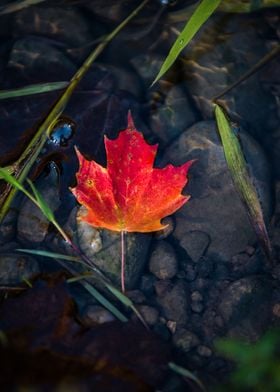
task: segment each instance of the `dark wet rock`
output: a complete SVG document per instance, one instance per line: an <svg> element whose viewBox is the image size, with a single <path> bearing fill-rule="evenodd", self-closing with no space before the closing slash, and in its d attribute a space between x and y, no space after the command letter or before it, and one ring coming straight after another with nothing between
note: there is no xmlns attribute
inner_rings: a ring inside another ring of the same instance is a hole
<svg viewBox="0 0 280 392"><path fill-rule="evenodd" d="M165 324L163 323L156 323L156 324L153 329L153 331L157 334L165 341L169 341L171 335L169 330Z"/></svg>
<svg viewBox="0 0 280 392"><path fill-rule="evenodd" d="M169 280L159 280L161 281L156 281L154 284L154 288L157 295L160 297L164 296L168 291L169 290L171 289L172 285L171 281Z"/></svg>
<svg viewBox="0 0 280 392"><path fill-rule="evenodd" d="M139 96L141 92L141 90L140 81L138 76L133 70L125 69L124 68L106 64L106 68L114 77L116 81L117 89L126 91L134 95L135 96Z"/></svg>
<svg viewBox="0 0 280 392"><path fill-rule="evenodd" d="M164 392L175 392L173 391L180 392L186 392L186 384L184 380L179 376L178 375L170 374L169 376L162 387L161 386L161 391Z"/></svg>
<svg viewBox="0 0 280 392"><path fill-rule="evenodd" d="M273 316L274 316L278 319L280 319L280 303L275 303L277 304L274 304L272 308L272 312Z"/></svg>
<svg viewBox="0 0 280 392"><path fill-rule="evenodd" d="M218 319L218 323L220 320L222 325L218 326L217 321L217 317L219 317L216 312L217 302L220 303L220 296L211 299L207 300L206 304L207 306L203 314L200 314L201 318L200 323L198 319L197 324L193 324L193 329L195 325L196 325L204 339L204 343L214 342L214 340L220 337L225 333L226 329L222 328L224 327L223 320Z"/></svg>
<svg viewBox="0 0 280 392"><path fill-rule="evenodd" d="M191 308L193 312L197 313L201 313L204 309L203 298L202 294L198 291L197 290L192 292L191 297L192 302L191 303Z"/></svg>
<svg viewBox="0 0 280 392"><path fill-rule="evenodd" d="M46 82L62 80L66 81L72 77L76 69L72 62L58 49L43 41L32 38L21 38L15 42L11 51L10 58L7 67L7 71L12 74L13 80L24 79L31 80L34 82L37 78L38 82L42 81Z"/></svg>
<svg viewBox="0 0 280 392"><path fill-rule="evenodd" d="M174 334L177 328L177 322L172 320L168 320L166 323L166 325L172 334Z"/></svg>
<svg viewBox="0 0 280 392"><path fill-rule="evenodd" d="M184 263L183 267L185 272L185 279L190 282L194 281L195 280L197 276L197 272L195 266L191 264L187 263Z"/></svg>
<svg viewBox="0 0 280 392"><path fill-rule="evenodd" d="M256 251L255 247L251 246L247 246L245 250L245 253L250 256L252 256L255 252Z"/></svg>
<svg viewBox="0 0 280 392"><path fill-rule="evenodd" d="M153 294L154 290L154 285L156 281L156 279L154 275L150 274L143 274L141 278L140 284L140 288L146 295L150 295Z"/></svg>
<svg viewBox="0 0 280 392"><path fill-rule="evenodd" d="M191 259L195 262L197 262L203 255L207 249L208 246L210 242L210 238L209 237L206 233L198 231L192 231L194 232L189 231L184 237L180 243L180 244L186 251Z"/></svg>
<svg viewBox="0 0 280 392"><path fill-rule="evenodd" d="M57 6L52 8L48 7L33 6L32 8L28 8L16 13L15 18L13 31L14 35L21 37L23 34L30 35L40 35L48 38L55 46L55 44L59 45L59 42L68 44L72 46L78 46L90 41L92 37L86 20L80 12L76 8L68 7L61 7Z"/></svg>
<svg viewBox="0 0 280 392"><path fill-rule="evenodd" d="M121 266L121 242L120 233L117 233L106 230L99 230L87 224L86 225L79 219L77 219L77 225L78 241L82 251L91 259L94 261L95 265L99 267L110 279L117 284L120 284ZM141 274L146 262L146 257L149 247L151 236L145 234L133 233L128 233L126 236L126 249L125 272L125 283L127 289L133 289L140 278ZM92 246L88 247L87 240L89 238L93 238ZM83 207L78 210L78 216L82 213ZM102 243L102 247L100 250L100 241ZM78 227L82 224L82 230Z"/></svg>
<svg viewBox="0 0 280 392"><path fill-rule="evenodd" d="M188 88L202 114L205 119L212 118L212 99L226 88L236 81L259 61L269 52L264 39L257 31L256 24L260 29L264 25L262 17L237 15L226 20L222 14L211 19L202 31L196 37L188 48L188 58L184 61L185 73L188 83ZM277 116L276 102L273 96L263 88L259 74L257 73L248 78L240 85L222 97L223 102L237 115L242 122L248 124L250 133L256 135L263 136L263 129L267 131L274 129L278 121ZM214 35L216 39L212 40Z"/></svg>
<svg viewBox="0 0 280 392"><path fill-rule="evenodd" d="M272 160L273 168L277 178L279 179L280 177L280 170L279 166L280 154L280 128L278 128L273 131L271 136L272 138L272 140L270 140L267 147L270 152Z"/></svg>
<svg viewBox="0 0 280 392"><path fill-rule="evenodd" d="M192 302L191 305L191 310L196 313L200 313L204 310L204 306L203 303L199 302Z"/></svg>
<svg viewBox="0 0 280 392"><path fill-rule="evenodd" d="M158 279L171 279L176 275L177 271L177 258L173 247L168 243L164 241L159 241L156 245L151 255L149 263L149 268L150 272L154 274Z"/></svg>
<svg viewBox="0 0 280 392"><path fill-rule="evenodd" d="M38 243L43 242L48 232L49 226L50 224L48 219L43 215L41 211L31 200L24 198L19 212L17 226L17 236L19 240L23 242ZM53 168L48 177L41 177L35 184L36 187L53 213L59 206L60 202L59 191L57 185L57 174Z"/></svg>
<svg viewBox="0 0 280 392"><path fill-rule="evenodd" d="M128 290L130 291L126 291L126 295L132 302L136 304L140 304L143 303L146 299L145 295L139 290Z"/></svg>
<svg viewBox="0 0 280 392"><path fill-rule="evenodd" d="M149 87L153 80L154 80L155 76L160 68L162 63L164 59L162 57L155 55L157 54L152 55L148 54L141 54L131 59L131 63L134 68L138 74L140 76L146 87Z"/></svg>
<svg viewBox="0 0 280 392"><path fill-rule="evenodd" d="M200 342L199 338L192 332L184 328L179 328L175 333L172 340L175 346L181 350L186 353L188 352L199 344Z"/></svg>
<svg viewBox="0 0 280 392"><path fill-rule="evenodd" d="M152 326L156 324L158 320L159 316L159 311L155 308L151 306L145 305L140 305L136 307L148 325Z"/></svg>
<svg viewBox="0 0 280 392"><path fill-rule="evenodd" d="M77 225L77 229L76 234L78 243L79 243L80 248L90 259L94 259L96 253L100 251L101 250L103 245L102 242L102 238L101 231L89 226L86 222L82 221L79 221Z"/></svg>
<svg viewBox="0 0 280 392"><path fill-rule="evenodd" d="M212 274L211 275L212 279L217 280L223 280L229 278L230 274L230 269L229 271L228 263L217 262L214 268L214 270Z"/></svg>
<svg viewBox="0 0 280 392"><path fill-rule="evenodd" d="M115 317L106 309L98 305L87 305L82 311L80 316L83 323L85 325L89 327L97 324L101 324L114 321Z"/></svg>
<svg viewBox="0 0 280 392"><path fill-rule="evenodd" d="M66 284L62 281L54 282L50 280L48 283L41 281L35 283L32 288L27 290L19 296L7 299L1 304L0 313L0 327L10 343L7 348L1 345L0 350L1 368L5 377L1 377L2 385L8 386L3 390L12 390L14 385L25 385L31 391L33 383L43 388L46 380L51 390L60 390L63 384L63 389L68 391L73 390L86 391L101 391L105 389L117 391L155 390L167 376L161 369L165 369L165 364L172 360L171 347L149 332L138 323L129 322L123 323L115 321L86 329L76 321L74 304L69 295ZM104 369L104 361L100 362L105 373L105 377L100 376L100 371L95 368L100 359L104 357L106 352L106 363ZM112 370L117 369L128 369L130 376L115 374L111 376ZM20 357L21 366L19 371L18 362ZM43 372L46 378L41 380ZM154 369L149 369L152 362ZM23 380L33 380L27 383ZM65 377L68 382L64 385ZM21 337L16 340L15 336Z"/></svg>
<svg viewBox="0 0 280 392"><path fill-rule="evenodd" d="M256 239L245 209L235 189L225 160L224 155L214 122L208 121L196 124L183 133L167 150L165 158L175 164L181 164L190 159L197 159L190 171L190 180L187 186L187 194L191 194L191 200L176 213L176 228L173 235L181 244L191 231L195 242L195 232L201 242L201 232L205 233L210 237L211 241L207 249L206 256L212 256L225 261L237 253L244 250L248 244L253 243ZM271 200L268 165L261 149L252 139L243 134L245 155L253 173L253 180L257 187L266 220L271 210Z"/></svg>
<svg viewBox="0 0 280 392"><path fill-rule="evenodd" d="M261 251L252 254L251 256L247 253L243 252L236 255L232 257L229 264L230 268L230 276L235 278L240 278L246 275L260 273L264 270L267 265L267 260L266 262L265 257Z"/></svg>
<svg viewBox="0 0 280 392"><path fill-rule="evenodd" d="M273 268L272 273L272 275L274 279L280 280L280 264L278 264Z"/></svg>
<svg viewBox="0 0 280 392"><path fill-rule="evenodd" d="M152 100L151 104L150 126L154 133L161 142L162 143L168 143L182 133L186 128L191 126L198 119L186 93L184 86L180 85L171 85L170 83L162 81L159 86L159 90L152 91L150 100ZM160 95L160 102L153 102L153 95L156 101Z"/></svg>
<svg viewBox="0 0 280 392"><path fill-rule="evenodd" d="M167 281L160 281L157 283L165 283L164 287L160 291L156 285L157 297L157 301L161 308L162 313L168 320L175 321L179 325L184 325L188 320L189 306L189 301L187 287L183 281L178 281L175 283L171 283L167 284Z"/></svg>
<svg viewBox="0 0 280 392"><path fill-rule="evenodd" d="M214 268L214 262L210 258L202 257L198 262L196 266L196 269L200 278L207 278L212 272Z"/></svg>
<svg viewBox="0 0 280 392"><path fill-rule="evenodd" d="M16 231L16 222L17 212L14 210L9 210L7 214L4 218L0 225L0 244L4 244L10 241L14 238Z"/></svg>
<svg viewBox="0 0 280 392"><path fill-rule="evenodd" d="M0 255L0 286L8 286L19 285L23 283L25 279L29 281L33 279L40 271L39 264L34 258L20 254L13 254L5 253Z"/></svg>
<svg viewBox="0 0 280 392"><path fill-rule="evenodd" d="M211 283L210 279L202 278L198 277L198 278L190 283L190 288L193 290L197 290L202 291L207 289Z"/></svg>
<svg viewBox="0 0 280 392"><path fill-rule="evenodd" d="M85 5L86 9L92 12L97 16L103 19L107 19L109 20L117 23L124 19L133 9L130 5L128 2L128 4L124 4L121 2L104 2L104 0L97 0L93 1L90 1L85 3Z"/></svg>
<svg viewBox="0 0 280 392"><path fill-rule="evenodd" d="M203 300L203 298L202 294L198 291L193 291L191 295L191 297L192 301L197 302L199 302Z"/></svg>
<svg viewBox="0 0 280 392"><path fill-rule="evenodd" d="M208 347L203 345L199 345L197 348L197 351L200 356L205 357L210 357L212 354L212 350Z"/></svg>
<svg viewBox="0 0 280 392"><path fill-rule="evenodd" d="M230 337L243 338L249 341L254 341L260 337L269 324L271 315L270 305L272 293L272 282L266 278L255 276L250 276L231 283L223 293L218 307L218 311L222 317L227 327L227 336Z"/></svg>

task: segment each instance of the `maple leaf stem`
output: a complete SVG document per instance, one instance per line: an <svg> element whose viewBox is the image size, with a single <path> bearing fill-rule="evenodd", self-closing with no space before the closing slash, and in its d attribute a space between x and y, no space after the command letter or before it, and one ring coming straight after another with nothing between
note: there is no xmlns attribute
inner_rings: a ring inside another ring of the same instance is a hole
<svg viewBox="0 0 280 392"><path fill-rule="evenodd" d="M125 293L125 268L126 244L126 231L123 231L122 229L121 234L121 288L123 293Z"/></svg>

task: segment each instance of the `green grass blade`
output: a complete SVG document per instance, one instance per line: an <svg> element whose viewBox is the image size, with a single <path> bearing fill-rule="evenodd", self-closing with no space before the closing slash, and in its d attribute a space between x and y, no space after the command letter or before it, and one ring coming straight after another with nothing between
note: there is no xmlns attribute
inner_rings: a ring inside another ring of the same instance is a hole
<svg viewBox="0 0 280 392"><path fill-rule="evenodd" d="M127 307L129 307L136 315L146 328L149 329L148 326L142 316L134 305L132 301L130 299L117 289L111 285L107 283L105 283L106 286L111 293L122 303Z"/></svg>
<svg viewBox="0 0 280 392"><path fill-rule="evenodd" d="M77 86L89 69L95 60L109 43L130 21L146 5L149 0L145 0L121 23L95 48L72 78L68 86L57 101L41 124L36 133L16 163L16 170L15 174L19 183L23 183L36 160L48 137L54 125L63 112ZM1 222L9 209L11 203L18 189L9 187L8 192L5 192L5 197L2 203L0 213L0 222Z"/></svg>
<svg viewBox="0 0 280 392"><path fill-rule="evenodd" d="M100 280L119 301L127 307L133 310L133 311L145 326L147 326L141 315L135 307L132 301L113 286L109 284L99 276L98 277ZM66 255L58 253L41 250L23 249L17 249L15 250L29 254L40 256L48 257L60 260L72 261L79 262L84 264L78 257ZM90 272L83 275L76 276L68 280L70 284L71 283L77 281L83 280L89 276L88 274L92 275L94 273ZM95 293L97 292L88 282L83 282L83 286L91 293ZM68 269L72 274L73 272L69 267L64 264L62 265ZM119 319L116 315L116 310L114 310L115 313L111 312ZM104 297L103 301L109 302ZM126 320L122 319L121 321L127 321L127 317ZM105 307L111 311L108 306ZM103 302L101 303L105 306ZM89 266L85 264L87 267Z"/></svg>
<svg viewBox="0 0 280 392"><path fill-rule="evenodd" d="M221 139L227 164L233 180L236 189L245 205L252 225L262 248L268 260L271 261L273 256L271 256L272 250L270 240L267 231L259 199L255 187L251 181L244 156L239 141L237 137L231 128L231 126L223 110L219 105L215 105L215 115L218 129Z"/></svg>
<svg viewBox="0 0 280 392"><path fill-rule="evenodd" d="M67 283L73 283L78 282L86 278L89 278L94 276L95 275L91 272L90 271L86 272L80 275L75 276L71 278L67 279Z"/></svg>
<svg viewBox="0 0 280 392"><path fill-rule="evenodd" d="M169 362L168 365L169 368L176 373L191 380L196 384L197 384L202 391L206 392L206 390L204 386L200 380L190 371L189 370L178 365L173 362Z"/></svg>
<svg viewBox="0 0 280 392"><path fill-rule="evenodd" d="M15 250L21 252L25 253L30 254L37 256L47 257L56 259L60 259L68 261L78 262L84 264L78 257L74 256L66 255L58 253L47 251L42 250L24 249L19 248Z"/></svg>
<svg viewBox="0 0 280 392"><path fill-rule="evenodd" d="M43 83L25 86L25 87L8 90L0 90L0 100L3 99L15 98L19 97L32 95L45 93L53 91L60 90L66 87L70 83L68 82L63 81L61 82Z"/></svg>
<svg viewBox="0 0 280 392"><path fill-rule="evenodd" d="M2 15L15 12L33 5L35 5L43 2L47 0L23 0L21 1L16 1L12 3L5 5L1 6L0 9L0 15Z"/></svg>
<svg viewBox="0 0 280 392"><path fill-rule="evenodd" d="M124 315L110 302L98 291L91 285L89 283L85 282L83 282L83 285L86 290L101 304L107 309L118 319L123 322L127 322L128 320L126 316Z"/></svg>
<svg viewBox="0 0 280 392"><path fill-rule="evenodd" d="M117 289L111 285L110 284L106 284L106 286L116 298L126 306L129 307L133 306L133 302L126 296Z"/></svg>
<svg viewBox="0 0 280 392"><path fill-rule="evenodd" d="M158 74L154 80L152 84L153 85L166 73L173 64L181 52L191 40L200 28L207 20L219 5L222 0L202 0L192 15L189 20L180 34L177 38L164 62Z"/></svg>
<svg viewBox="0 0 280 392"><path fill-rule="evenodd" d="M10 172L9 168L1 168L0 166L0 178L5 181L11 185L16 189L22 192L34 202L35 200L33 197L24 187L14 176L10 174Z"/></svg>
<svg viewBox="0 0 280 392"><path fill-rule="evenodd" d="M42 212L50 222L54 222L55 220L54 214L53 213L49 206L47 204L43 197L36 188L34 184L28 179L27 180L27 181L32 190L38 204L38 206Z"/></svg>
<svg viewBox="0 0 280 392"><path fill-rule="evenodd" d="M4 171L12 176L14 171L13 165L11 165L3 167L0 169L4 170ZM0 181L1 179L5 180L4 176L0 173Z"/></svg>

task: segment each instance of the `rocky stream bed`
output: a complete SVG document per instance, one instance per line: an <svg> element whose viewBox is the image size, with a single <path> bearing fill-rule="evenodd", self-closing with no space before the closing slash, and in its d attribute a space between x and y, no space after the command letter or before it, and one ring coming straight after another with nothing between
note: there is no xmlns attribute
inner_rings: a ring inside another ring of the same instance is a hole
<svg viewBox="0 0 280 392"><path fill-rule="evenodd" d="M22 195L18 195L0 228L0 329L13 342L0 348L7 359L0 381L7 391L13 389L10 383L28 384L27 372L34 369L34 385L42 390L73 391L184 391L191 387L165 369L168 361L173 360L193 371L212 386L227 375L233 366L216 351L214 342L221 337L238 337L254 343L272 326L280 326L280 200L279 55L222 98L237 126L250 174L258 192L273 247L274 266L269 265L258 244L245 208L236 191L229 173L211 109L211 99L236 80L279 43L279 10L269 9L245 15L216 13L205 25L167 75L151 88L149 87L176 36L173 29L181 29L184 24L169 17L188 7L187 1L178 2L162 11L160 1L151 1L140 15L110 43L75 91L61 121L42 150L33 173L34 182L56 215L59 222L80 248L115 284L120 285L120 234L91 227L77 219L82 209L67 188L74 185L78 165L74 151L75 144L84 155L106 166L103 137L115 138L120 130L126 127L127 111L131 109L137 127L149 143L159 143L159 157L155 165L162 166L169 162L178 165L190 159L197 159L191 168L186 192L191 195L190 201L166 221L170 225L165 231L152 234L127 234L126 281L127 293L151 329L148 333L131 313L127 324L119 322L77 283L66 284L69 273L56 260L17 253L18 248L40 249L71 255L71 251L37 208ZM136 5L136 1L108 2L95 1L46 2L0 17L0 89L14 88L34 83L69 80L92 49L96 40L112 30ZM1 166L13 161L60 93L50 93L0 101L0 144ZM15 382L9 372L18 370L21 362L27 364ZM46 365L52 361L56 372L48 373Z"/></svg>

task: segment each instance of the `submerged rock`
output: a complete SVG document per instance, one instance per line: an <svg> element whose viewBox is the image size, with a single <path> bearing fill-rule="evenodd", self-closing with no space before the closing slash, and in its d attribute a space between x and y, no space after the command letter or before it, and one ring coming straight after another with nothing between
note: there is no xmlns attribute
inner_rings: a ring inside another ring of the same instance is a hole
<svg viewBox="0 0 280 392"><path fill-rule="evenodd" d="M81 45L88 41L90 41L92 37L90 31L86 18L75 8L69 6L42 7L40 5L30 8L24 9L16 13L15 17L13 34L17 36L21 36L24 34L40 35L48 38L53 41L53 44L59 45L59 41L74 46Z"/></svg>
<svg viewBox="0 0 280 392"><path fill-rule="evenodd" d="M181 246L185 249L192 260L193 262L197 262L203 255L206 250L210 242L210 238L209 237L206 233L198 231L192 231L194 232L189 231L187 236L184 237L180 243Z"/></svg>
<svg viewBox="0 0 280 392"><path fill-rule="evenodd" d="M179 165L190 159L197 159L190 171L190 178L186 193L191 195L191 200L176 213L176 228L173 234L183 248L196 259L200 254L198 245L202 242L201 232L210 238L209 246L203 236L203 249L207 247L206 256L211 255L225 261L245 249L247 245L256 241L256 237L248 218L246 210L236 190L226 163L222 146L218 136L215 123L211 121L205 121L196 124L184 132L166 151L165 159ZM270 180L268 165L260 146L242 132L242 143L253 181L257 189L266 220L268 220L271 207ZM192 241L188 240L187 236L191 236Z"/></svg>
<svg viewBox="0 0 280 392"><path fill-rule="evenodd" d="M137 308L140 313L148 325L152 326L156 324L158 320L159 316L159 312L156 308L146 305L138 305Z"/></svg>
<svg viewBox="0 0 280 392"><path fill-rule="evenodd" d="M116 284L120 284L121 266L121 234L107 230L101 230L86 224L78 218L77 221L77 235L78 243L82 251ZM141 273L146 263L146 258L151 238L150 234L132 233L127 233L125 240L125 281L127 289L132 289L141 277ZM82 212L84 207L78 209L77 218Z"/></svg>
<svg viewBox="0 0 280 392"><path fill-rule="evenodd" d="M173 342L175 346L181 350L186 353L188 352L195 347L200 343L199 338L192 332L184 328L180 328L175 333L173 337Z"/></svg>
<svg viewBox="0 0 280 392"><path fill-rule="evenodd" d="M158 281L155 286L157 294L157 301L161 308L163 314L168 320L176 322L177 325L184 325L187 323L189 316L189 300L187 287L182 280L179 280L173 284L169 281Z"/></svg>
<svg viewBox="0 0 280 392"><path fill-rule="evenodd" d="M240 279L230 284L224 292L219 305L218 310L226 325L227 331L227 336L232 337L245 339L250 341L254 341L258 339L266 329L269 324L271 316L271 306L270 306L272 295L272 282L266 278L258 276L252 276Z"/></svg>
<svg viewBox="0 0 280 392"><path fill-rule="evenodd" d="M0 225L0 244L4 244L12 240L15 235L16 231L16 220L17 214L15 210L10 209L7 214L4 218Z"/></svg>
<svg viewBox="0 0 280 392"><path fill-rule="evenodd" d="M164 241L159 241L156 245L151 255L149 265L150 272L151 272L159 279L170 279L174 277L177 272L177 267L178 263L174 249L170 244Z"/></svg>
<svg viewBox="0 0 280 392"><path fill-rule="evenodd" d="M38 262L32 257L20 254L6 253L0 255L0 286L8 286L19 285L23 283L25 279L29 281L37 275L40 271Z"/></svg>
<svg viewBox="0 0 280 392"><path fill-rule="evenodd" d="M84 324L88 327L93 326L97 324L103 324L109 322L115 321L115 317L106 309L101 306L92 304L93 305L89 304L83 309L80 316L83 323Z"/></svg>
<svg viewBox="0 0 280 392"><path fill-rule="evenodd" d="M38 243L44 241L49 229L50 222L36 205L31 200L24 198L19 212L17 226L17 236L19 240L23 242ZM49 207L53 212L57 209L60 203L59 191L57 185L57 173L53 167L48 177L42 177L37 181L35 185Z"/></svg>
<svg viewBox="0 0 280 392"><path fill-rule="evenodd" d="M38 82L44 79L45 82L56 81L63 77L63 80L68 80L75 73L76 68L72 62L59 49L54 47L47 42L32 38L21 38L15 42L11 51L9 61L7 67L9 74L10 72L15 79L23 79L35 81L38 77Z"/></svg>
<svg viewBox="0 0 280 392"><path fill-rule="evenodd" d="M256 26L264 33L264 23L261 15L237 15L227 18L222 14L210 19L188 47L188 55L184 62L184 73L187 80L188 89L202 114L204 119L212 119L213 105L213 98L235 82L258 63L271 50L266 46L266 41L259 32ZM243 123L248 125L250 133L263 138L266 132L275 128L279 121L277 117L277 103L273 96L263 87L259 72L255 73L222 97L224 103Z"/></svg>
<svg viewBox="0 0 280 392"><path fill-rule="evenodd" d="M163 81L159 83L159 90L152 91L150 95L152 100L151 107L150 126L154 133L161 142L166 144L181 134L185 129L193 124L198 119L195 111L185 90L185 85L173 85L167 81ZM153 99L157 100L160 95L160 102L153 102Z"/></svg>

